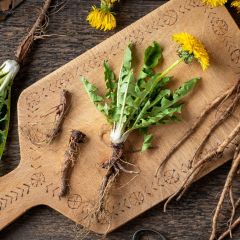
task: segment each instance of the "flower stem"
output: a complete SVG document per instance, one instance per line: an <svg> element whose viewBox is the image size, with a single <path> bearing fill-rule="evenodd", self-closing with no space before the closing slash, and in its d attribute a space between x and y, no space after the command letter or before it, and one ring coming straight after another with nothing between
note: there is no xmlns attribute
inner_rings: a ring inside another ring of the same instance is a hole
<svg viewBox="0 0 240 240"><path fill-rule="evenodd" d="M180 58L177 60L171 65L160 74L158 80L162 79L164 77L173 69L179 64L184 61L184 58Z"/></svg>

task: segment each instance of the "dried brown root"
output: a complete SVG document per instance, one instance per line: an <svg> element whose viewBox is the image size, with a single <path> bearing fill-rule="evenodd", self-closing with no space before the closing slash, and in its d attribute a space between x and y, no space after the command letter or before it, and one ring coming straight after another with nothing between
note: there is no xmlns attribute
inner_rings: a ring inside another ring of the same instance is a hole
<svg viewBox="0 0 240 240"><path fill-rule="evenodd" d="M51 114L55 113L55 116L53 126L49 133L47 133L43 140L38 141L34 136L31 136L30 131L30 129L27 133L28 138L34 146L42 146L47 144L51 144L55 138L59 135L60 132L65 118L71 106L71 93L68 91L64 89L63 89L60 94L60 101L58 105L50 109L52 110L46 114L41 116L41 118L44 118Z"/></svg>
<svg viewBox="0 0 240 240"><path fill-rule="evenodd" d="M225 198L227 193L229 192L230 188L232 185L232 183L234 176L236 173L240 163L240 159L239 148L237 147L235 152L231 168L229 172L222 192L219 199L214 215L212 221L212 231L210 236L210 240L214 240L216 236L217 227L217 223L220 212Z"/></svg>
<svg viewBox="0 0 240 240"><path fill-rule="evenodd" d="M229 224L229 229L232 224L235 216L236 210L240 205L240 198L238 198L238 200L236 202L231 200L232 207L232 211L231 216L228 222ZM231 188L231 195L232 193L232 186ZM234 200L233 197L232 199Z"/></svg>
<svg viewBox="0 0 240 240"><path fill-rule="evenodd" d="M98 206L96 212L96 216L97 216L102 213L105 207L106 199L112 186L118 175L122 172L129 174L138 174L139 172L126 169L123 164L123 163L130 164L124 161L123 162L124 156L124 145L125 144L122 143L118 144L112 144L112 154L111 158L107 161L102 163L101 166L102 168L107 169L107 173L106 174L103 178L99 191L99 201Z"/></svg>
<svg viewBox="0 0 240 240"><path fill-rule="evenodd" d="M193 124L181 138L170 150L164 158L158 168L156 172L156 176L157 175L160 169L168 160L179 148L199 127L204 120L205 120L206 116L222 103L222 102L226 100L232 95L236 88L236 86L233 86L232 88L228 90L224 93L216 98L213 102L211 102L209 106L204 110Z"/></svg>
<svg viewBox="0 0 240 240"><path fill-rule="evenodd" d="M101 214L105 207L105 202L106 196L107 196L112 185L120 171L116 164L119 160L123 158L123 151L124 145L122 144L112 144L112 154L111 158L107 161L102 163L101 166L103 168L107 169L107 173L106 174L103 178L99 191L99 202L98 207L96 211L96 216L98 217L99 214Z"/></svg>
<svg viewBox="0 0 240 240"><path fill-rule="evenodd" d="M191 185L192 183L192 182L196 180L199 174L206 164L210 161L214 159L218 158L222 156L224 152L237 136L239 134L240 130L240 123L239 123L226 139L222 142L219 147L218 146L214 152L214 150L208 154L194 166L192 170L193 174L191 177L191 181L190 179L187 180L189 180L183 191L181 193L177 199L178 201ZM236 143L237 145L240 143Z"/></svg>
<svg viewBox="0 0 240 240"><path fill-rule="evenodd" d="M229 188L229 197L232 209L231 216L228 222L229 228L232 224L233 220L235 216L236 211L236 207L234 198L233 194L232 183ZM230 236L232 239L232 232L230 229Z"/></svg>
<svg viewBox="0 0 240 240"><path fill-rule="evenodd" d="M60 104L57 106L55 108L56 113L55 118L54 125L50 133L48 134L47 135L46 143L50 143L56 138L60 131L66 115L68 112L70 108L71 104L71 93L68 91L64 89L61 91L60 100Z"/></svg>
<svg viewBox="0 0 240 240"><path fill-rule="evenodd" d="M124 149L123 151L124 145L125 144L121 143L119 144L112 144L112 154L111 158L106 161L102 163L101 162L101 167L106 169L110 169L116 162L124 158L123 153L124 155Z"/></svg>
<svg viewBox="0 0 240 240"><path fill-rule="evenodd" d="M221 116L219 117L209 129L207 133L202 141L198 147L191 162L194 163L199 156L203 148L206 144L210 137L217 128L230 116L235 109L238 104L239 104L240 96L240 80L239 80L236 85L233 92L237 91L236 92L233 99Z"/></svg>
<svg viewBox="0 0 240 240"><path fill-rule="evenodd" d="M78 154L79 150L79 146L80 144L85 142L86 138L86 135L83 133L77 130L73 130L70 137L69 142L69 144L64 156L64 161L62 166L61 177L60 191L59 196L62 197L66 196L68 194L70 185L70 180L71 174L75 164Z"/></svg>
<svg viewBox="0 0 240 240"><path fill-rule="evenodd" d="M202 159L197 162L193 167L190 173L184 182L184 188L182 184L182 189L175 195L174 193L173 197L174 197L179 194L177 200L179 200L189 187L196 178L207 162L213 159L222 155L225 149L233 140L239 132L239 123L236 128L233 131L223 142L217 149L212 151L208 154ZM228 106L224 113L216 121L210 129L200 145L200 146L197 151L203 147L209 138L213 131L225 121L230 115L234 110L237 105L239 104L240 96L240 81L238 81L238 83L235 87L234 91L236 91L234 98ZM199 153L195 153L195 154L192 161L192 163L198 154ZM168 201L165 203L168 203L172 198L171 196Z"/></svg>
<svg viewBox="0 0 240 240"><path fill-rule="evenodd" d="M179 188L173 195L168 198L164 205L164 212L166 212L166 209L168 204L171 200L177 196L178 196L177 200L179 200L185 192L197 178L200 172L205 165L207 163L213 159L217 158L222 155L225 150L229 145L236 137L239 134L240 130L240 123L238 123L238 124L230 134L218 147L214 149L210 152L203 158L196 163L193 167L188 175Z"/></svg>
<svg viewBox="0 0 240 240"><path fill-rule="evenodd" d="M236 227L240 225L240 217L238 218L234 221L234 222L229 228L229 229L222 234L220 236L218 239L218 240L222 240L226 238L226 237L232 233L230 232L236 228Z"/></svg>
<svg viewBox="0 0 240 240"><path fill-rule="evenodd" d="M57 13L66 7L66 5L71 1L69 0L64 0L50 7L51 8L49 14L49 15L53 15Z"/></svg>
<svg viewBox="0 0 240 240"><path fill-rule="evenodd" d="M240 205L240 198L237 199L237 201L234 200L232 186L230 186L229 195L230 200L232 208L231 215L231 216L228 222L229 229L230 233L229 232L231 239L232 237L232 232L231 227L233 223L235 217L236 211L236 210Z"/></svg>
<svg viewBox="0 0 240 240"><path fill-rule="evenodd" d="M52 0L45 0L44 4L40 12L36 21L27 35L23 40L18 47L15 55L17 60L19 64L22 64L24 60L28 54L35 39L36 32L40 30L38 29L41 29L45 19L46 19L46 15L50 6Z"/></svg>

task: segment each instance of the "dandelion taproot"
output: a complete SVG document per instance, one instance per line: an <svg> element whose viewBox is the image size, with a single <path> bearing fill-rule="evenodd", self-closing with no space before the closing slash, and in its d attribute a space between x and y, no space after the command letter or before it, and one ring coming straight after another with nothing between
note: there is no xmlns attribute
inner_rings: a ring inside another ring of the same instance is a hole
<svg viewBox="0 0 240 240"><path fill-rule="evenodd" d="M196 60L197 59L201 66L203 70L207 69L209 65L209 56L204 46L197 38L192 35L188 33L182 32L183 33L174 34L173 36L173 40L179 44L180 46L178 53L181 59L182 59L187 63L191 63L195 57Z"/></svg>
<svg viewBox="0 0 240 240"><path fill-rule="evenodd" d="M227 0L202 0L203 3L213 7L217 7L222 6L226 3L227 3Z"/></svg>

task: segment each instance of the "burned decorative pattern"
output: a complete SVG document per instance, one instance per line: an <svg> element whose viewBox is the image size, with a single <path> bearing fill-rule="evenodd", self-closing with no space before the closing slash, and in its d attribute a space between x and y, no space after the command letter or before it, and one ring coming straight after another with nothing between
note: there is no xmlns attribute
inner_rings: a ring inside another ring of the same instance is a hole
<svg viewBox="0 0 240 240"><path fill-rule="evenodd" d="M232 51L231 54L231 61L236 64L238 64L240 61L240 49L236 49Z"/></svg>
<svg viewBox="0 0 240 240"><path fill-rule="evenodd" d="M139 192L134 192L130 194L129 199L129 200L131 204L131 205L136 206L143 204L144 200L144 194L142 192L138 191Z"/></svg>
<svg viewBox="0 0 240 240"><path fill-rule="evenodd" d="M219 36L225 35L228 31L228 25L225 20L222 19L217 17L213 17L211 20L211 24L213 32L217 35L221 35Z"/></svg>
<svg viewBox="0 0 240 240"><path fill-rule="evenodd" d="M173 10L168 10L164 12L162 19L163 24L167 25L165 26L170 26L174 25L177 21L178 19L178 15L176 11L172 9Z"/></svg>
<svg viewBox="0 0 240 240"><path fill-rule="evenodd" d="M181 171L184 173L188 173L191 168L191 162L189 161L188 160L185 164L185 162L181 164Z"/></svg>
<svg viewBox="0 0 240 240"><path fill-rule="evenodd" d="M42 186L45 182L45 177L43 173L41 172L37 172L39 173L34 173L31 178L31 185L34 187Z"/></svg>
<svg viewBox="0 0 240 240"><path fill-rule="evenodd" d="M77 212L79 219L80 222L86 219L88 219L92 217L90 216L92 212L94 206L90 201L86 201L81 203L79 208L78 209L78 214Z"/></svg>
<svg viewBox="0 0 240 240"><path fill-rule="evenodd" d="M71 209L78 209L80 206L82 202L82 199L80 195L78 194L72 194L68 197L67 204L68 202L68 207Z"/></svg>
<svg viewBox="0 0 240 240"><path fill-rule="evenodd" d="M112 215L109 211L105 210L98 216L98 223L102 225L109 225L111 222Z"/></svg>
<svg viewBox="0 0 240 240"><path fill-rule="evenodd" d="M180 178L180 176L178 172L174 169L170 170L168 170L164 172L164 181L169 184L174 184L178 182Z"/></svg>
<svg viewBox="0 0 240 240"><path fill-rule="evenodd" d="M31 92L26 98L27 110L32 113L38 110L39 108L40 101L41 97L39 93L40 92Z"/></svg>
<svg viewBox="0 0 240 240"><path fill-rule="evenodd" d="M15 202L20 200L30 193L30 189L31 187L29 184L25 183L22 184L12 189L8 192L4 194L5 193L1 193L0 198L0 211L2 211L6 209L9 206L15 203Z"/></svg>

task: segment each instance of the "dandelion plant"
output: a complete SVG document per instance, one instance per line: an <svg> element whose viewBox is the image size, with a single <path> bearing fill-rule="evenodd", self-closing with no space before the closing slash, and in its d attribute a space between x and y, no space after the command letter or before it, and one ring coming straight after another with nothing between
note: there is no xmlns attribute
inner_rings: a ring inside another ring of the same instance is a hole
<svg viewBox="0 0 240 240"><path fill-rule="evenodd" d="M12 60L8 60L4 62L0 68L0 160L1 158L5 148L8 133L10 120L10 113L11 93L11 89L12 83L15 77L19 70L19 65L16 61Z"/></svg>
<svg viewBox="0 0 240 240"><path fill-rule="evenodd" d="M199 61L203 69L206 69L209 61L207 53L203 45L195 38L191 35L186 33L181 33L173 36L173 39L180 44L178 52L179 58L170 66L161 72L155 72L155 67L161 63L163 56L163 51L161 47L157 42L153 42L145 51L144 58L144 63L138 77L136 77L132 66L133 56L133 45L131 44L126 48L122 65L118 79L117 79L108 62L104 61L104 71L106 90L106 94L103 96L98 95L98 89L85 78L81 79L90 98L98 110L104 114L107 120L112 127L110 135L113 151L111 158L101 165L108 170L103 180L100 190L100 203L99 210L103 209L104 198L107 187L120 172L135 173L125 168L123 158L124 152L123 148L125 142L130 134L134 131L139 130L144 136L142 147L142 151L146 151L151 145L153 135L148 132L149 127L170 123L178 120L182 110L183 104L181 100L195 87L200 78L196 77L189 80L182 84L178 89L172 90L168 87L168 83L174 79L168 75L170 71L182 62L191 63L194 58Z"/></svg>
<svg viewBox="0 0 240 240"><path fill-rule="evenodd" d="M30 51L34 41L39 38L39 29L42 35L43 27L43 23L46 18L46 14L51 4L51 0L44 0L43 6L36 20L31 28L27 34L20 43L16 51L15 56L16 61L14 60L6 60L0 67L0 160L1 160L3 153L5 149L9 128L10 118L10 111L11 93L11 89L13 81L15 77L19 71L20 67L28 55Z"/></svg>

